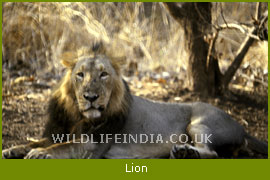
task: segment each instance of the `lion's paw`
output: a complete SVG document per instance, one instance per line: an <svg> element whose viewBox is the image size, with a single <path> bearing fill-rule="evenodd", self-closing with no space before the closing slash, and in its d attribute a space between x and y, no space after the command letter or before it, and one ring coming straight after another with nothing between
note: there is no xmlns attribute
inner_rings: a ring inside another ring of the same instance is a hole
<svg viewBox="0 0 270 180"><path fill-rule="evenodd" d="M42 148L35 148L37 149L33 149L23 158L26 159L51 159L53 158L51 154L48 153L46 149Z"/></svg>
<svg viewBox="0 0 270 180"><path fill-rule="evenodd" d="M182 145L174 145L172 148L170 156L171 159L196 159L200 158L200 154L199 153L196 149L196 148L190 145L186 144Z"/></svg>
<svg viewBox="0 0 270 180"><path fill-rule="evenodd" d="M23 159L25 155L29 152L29 148L28 148L24 145L18 145L20 146L15 146L8 149L3 150L2 153L2 159Z"/></svg>

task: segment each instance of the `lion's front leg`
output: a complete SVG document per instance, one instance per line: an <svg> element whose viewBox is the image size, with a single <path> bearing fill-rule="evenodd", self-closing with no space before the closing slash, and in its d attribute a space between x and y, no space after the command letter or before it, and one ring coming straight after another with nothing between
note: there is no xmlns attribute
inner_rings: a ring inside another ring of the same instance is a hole
<svg viewBox="0 0 270 180"><path fill-rule="evenodd" d="M3 150L2 153L2 159L23 159L24 157L31 149L29 146L25 145L17 145L19 146L14 146L8 149Z"/></svg>
<svg viewBox="0 0 270 180"><path fill-rule="evenodd" d="M55 144L46 148L40 148L32 149L25 157L25 159L85 159L92 158L93 154L94 154L96 149L96 145L91 143L77 143L70 142L66 143L63 143Z"/></svg>
<svg viewBox="0 0 270 180"><path fill-rule="evenodd" d="M6 149L2 151L2 159L22 159L34 148L41 147L45 147L49 145L50 144L48 139L44 138L36 142L31 142L25 145L22 145L14 146L10 148Z"/></svg>

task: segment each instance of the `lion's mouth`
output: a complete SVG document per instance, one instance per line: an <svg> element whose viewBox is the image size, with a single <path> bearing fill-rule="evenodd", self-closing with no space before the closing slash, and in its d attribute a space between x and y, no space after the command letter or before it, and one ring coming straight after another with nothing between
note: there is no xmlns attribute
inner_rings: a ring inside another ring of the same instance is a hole
<svg viewBox="0 0 270 180"><path fill-rule="evenodd" d="M96 107L91 106L91 107L88 108L82 111L82 112L86 112L92 110L97 110L101 112L105 110L105 107L104 106L100 106L96 108Z"/></svg>
<svg viewBox="0 0 270 180"><path fill-rule="evenodd" d="M83 110L82 109L82 113L86 118L90 119L94 118L94 119L102 117L101 116L101 112L105 110L105 107L103 106L94 107L96 106L91 106L87 108Z"/></svg>

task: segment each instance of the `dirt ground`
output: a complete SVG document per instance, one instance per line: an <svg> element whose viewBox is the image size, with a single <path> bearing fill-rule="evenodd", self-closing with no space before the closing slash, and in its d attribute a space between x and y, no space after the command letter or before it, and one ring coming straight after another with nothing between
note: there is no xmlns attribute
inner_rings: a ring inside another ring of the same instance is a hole
<svg viewBox="0 0 270 180"><path fill-rule="evenodd" d="M127 79L128 82L131 87L132 93L141 96L151 99L168 102L183 102L202 101L207 102L222 109L232 116L236 120L245 127L247 132L261 140L268 141L268 113L267 92L263 95L259 93L250 93L232 89L228 95L224 97L207 98L201 99L195 94L186 89L181 88L180 84L176 81L170 83L164 82L144 80L138 81L131 79ZM46 114L47 105L52 86L57 82L52 80L45 82L30 77L18 79L9 85L8 86L3 83L2 92L2 142L3 140L2 148L5 149L15 145L23 144L28 142L29 138L40 139L43 131L46 120ZM253 154L253 158L267 158L257 154Z"/></svg>

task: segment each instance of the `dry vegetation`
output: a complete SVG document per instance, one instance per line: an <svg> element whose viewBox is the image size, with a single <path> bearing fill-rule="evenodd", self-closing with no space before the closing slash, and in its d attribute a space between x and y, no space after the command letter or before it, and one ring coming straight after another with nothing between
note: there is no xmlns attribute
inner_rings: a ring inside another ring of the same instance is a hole
<svg viewBox="0 0 270 180"><path fill-rule="evenodd" d="M3 94L3 148L25 141L26 136L39 138L44 122L45 109L44 105L47 101L47 97L50 93L50 88L57 82L64 72L59 60L60 55L64 52L88 46L95 41L102 41L109 46L118 45L116 51L120 51L127 56L127 68L125 72L126 78L135 94L166 101L181 101L196 100L192 98L181 97L187 91L188 83L186 72L187 62L183 46L183 34L179 24L169 15L161 3L47 3L8 3L2 3L3 9L2 36ZM249 51L245 58L243 65L238 71L231 86L254 94L254 99L266 99L268 86L268 42L257 41ZM242 114L236 111L241 107L245 110L248 106L253 107L249 104L224 101L223 103L213 98L210 102L229 112L252 132L261 139L267 140L267 105L258 106L259 110L253 108L250 115L247 111ZM224 20L220 14L224 15L226 22L251 24L252 17L255 9L255 3L213 3L213 24L224 24ZM217 55L223 70L228 67L245 36L236 30L226 30L221 33L216 43ZM267 9L267 4L263 4L263 9ZM28 126L29 122L33 125L34 129ZM25 133L20 131L21 127L25 129ZM256 120L250 118L256 116Z"/></svg>
<svg viewBox="0 0 270 180"><path fill-rule="evenodd" d="M128 62L135 62L138 67L139 71L151 70L164 71L169 71L170 74L179 75L179 78L185 80L185 72L188 61L185 58L185 52L183 52L182 33L179 25L168 14L161 3L3 3L3 64L5 70L16 69L21 70L25 68L28 74L39 75L43 76L48 73L54 73L58 74L62 72L59 62L59 56L65 51L77 49L83 46L89 46L93 41L100 40L110 45L116 42L119 47L116 51L123 51L127 56ZM254 13L255 3L213 3L213 24L224 24L221 12L223 13L227 23L233 22L251 24L252 17ZM240 33L235 30L228 30L221 33L216 46L217 51L222 69L226 69L235 54L245 35ZM253 71L257 71L258 67L263 72L267 72L268 43L260 42L252 48L246 58L244 66L252 65ZM267 83L267 78L262 80Z"/></svg>
<svg viewBox="0 0 270 180"><path fill-rule="evenodd" d="M179 33L179 26L167 15L165 11L161 11L161 6L156 3L146 6L142 3L5 3L3 10L3 39L4 59L8 61L8 67L16 66L20 62L36 71L44 70L44 65L49 66L50 70L56 69L59 70L59 56L63 51L72 50L84 46L88 46L92 41L100 39L109 44L116 42L123 47L120 49L127 54L130 61L134 60L142 62L141 66L148 67L161 62L165 63L169 60L174 62L167 66L171 68L175 66L176 59L181 59L181 33ZM182 66L180 62L176 64Z"/></svg>

